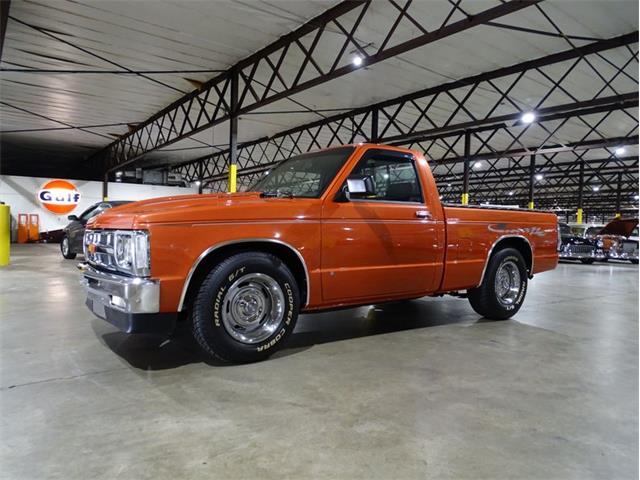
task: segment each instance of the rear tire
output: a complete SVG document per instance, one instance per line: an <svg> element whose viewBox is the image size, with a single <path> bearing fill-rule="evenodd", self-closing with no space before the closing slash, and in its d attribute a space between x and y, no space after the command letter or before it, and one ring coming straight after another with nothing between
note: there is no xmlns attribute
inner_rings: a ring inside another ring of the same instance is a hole
<svg viewBox="0 0 640 480"><path fill-rule="evenodd" d="M276 256L261 252L243 252L230 257L214 267L204 279L195 298L192 311L192 330L194 338L205 355L211 360L238 363L245 363L264 360L281 348L295 327L300 306L299 290L294 276L286 265Z"/></svg>
<svg viewBox="0 0 640 480"><path fill-rule="evenodd" d="M510 318L518 312L525 298L528 282L528 274L523 256L514 248L505 248L493 254L489 261L482 284L476 288L468 290L468 298L473 309L479 314L486 318L496 320L505 320Z"/></svg>
<svg viewBox="0 0 640 480"><path fill-rule="evenodd" d="M60 242L60 247L62 255L65 259L75 259L77 254L71 251L70 243L69 238L65 235L62 239L61 244Z"/></svg>
<svg viewBox="0 0 640 480"><path fill-rule="evenodd" d="M592 264L594 263L594 259L580 259L581 263L586 264Z"/></svg>
<svg viewBox="0 0 640 480"><path fill-rule="evenodd" d="M632 259L629 261L633 264L638 264L639 262L639 260L637 259Z"/></svg>

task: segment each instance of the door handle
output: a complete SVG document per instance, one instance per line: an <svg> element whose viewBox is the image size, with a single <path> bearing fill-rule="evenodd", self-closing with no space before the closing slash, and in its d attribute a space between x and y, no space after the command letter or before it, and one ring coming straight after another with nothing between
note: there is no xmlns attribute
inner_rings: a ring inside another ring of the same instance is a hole
<svg viewBox="0 0 640 480"><path fill-rule="evenodd" d="M415 212L415 216L419 218L426 219L431 217L430 212L426 210L419 210Z"/></svg>

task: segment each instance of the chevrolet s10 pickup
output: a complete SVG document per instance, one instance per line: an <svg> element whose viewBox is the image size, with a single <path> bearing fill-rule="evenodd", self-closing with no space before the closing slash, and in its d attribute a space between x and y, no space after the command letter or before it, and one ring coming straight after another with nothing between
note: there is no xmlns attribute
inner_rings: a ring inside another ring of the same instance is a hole
<svg viewBox="0 0 640 480"><path fill-rule="evenodd" d="M171 333L178 321L188 321L198 345L209 358L231 362L262 361L281 347L293 330L299 313L448 294L467 297L476 313L498 321L512 317L522 306L530 277L557 267L558 220L555 214L526 210L443 205L425 156L415 151L381 145L359 144L299 155L279 163L245 193L178 196L143 201L113 208L89 221L84 238L85 263L80 265L87 292L87 306L97 315L127 333Z"/></svg>

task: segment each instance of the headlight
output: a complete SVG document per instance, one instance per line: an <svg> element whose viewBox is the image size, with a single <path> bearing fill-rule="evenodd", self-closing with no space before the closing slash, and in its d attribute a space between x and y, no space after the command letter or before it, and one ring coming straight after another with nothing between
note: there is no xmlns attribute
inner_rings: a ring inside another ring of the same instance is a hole
<svg viewBox="0 0 640 480"><path fill-rule="evenodd" d="M114 240L113 253L116 266L118 270L137 276L150 276L149 236L147 231L114 231Z"/></svg>
<svg viewBox="0 0 640 480"><path fill-rule="evenodd" d="M596 246L600 248L602 248L604 246L604 242L602 240L598 239L596 242Z"/></svg>

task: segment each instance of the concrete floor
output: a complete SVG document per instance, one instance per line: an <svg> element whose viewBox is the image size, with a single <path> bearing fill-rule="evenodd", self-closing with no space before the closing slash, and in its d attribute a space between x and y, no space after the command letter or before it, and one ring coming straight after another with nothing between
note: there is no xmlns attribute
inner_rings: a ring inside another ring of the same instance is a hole
<svg viewBox="0 0 640 480"><path fill-rule="evenodd" d="M533 279L524 307L513 321L489 322L480 320L465 300L451 298L429 299L301 317L288 348L269 361L252 365L219 367L202 363L187 338L165 342L150 337L127 337L87 312L74 261L63 261L54 245L15 246L11 266L0 271L0 295L2 444L0 474L3 479L280 478L545 478L638 479L638 267L624 264L567 264Z"/></svg>

